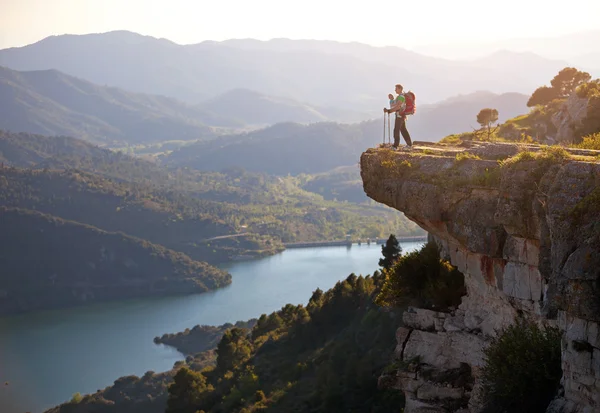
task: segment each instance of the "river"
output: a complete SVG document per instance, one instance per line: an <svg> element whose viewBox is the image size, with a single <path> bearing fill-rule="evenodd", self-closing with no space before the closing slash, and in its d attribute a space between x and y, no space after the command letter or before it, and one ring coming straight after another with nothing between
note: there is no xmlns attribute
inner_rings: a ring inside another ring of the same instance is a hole
<svg viewBox="0 0 600 413"><path fill-rule="evenodd" d="M182 331L198 324L218 325L253 318L278 309L288 303L305 305L316 287L326 291L351 273L368 275L378 268L378 260L381 256L381 245L364 245L348 247L332 247L289 249L277 255L257 260L232 263L222 267L232 274L232 284L216 291L195 295L133 300L96 304L81 308L50 311L0 318L0 413L38 413L70 399L74 393L92 393L113 383L118 377L132 374L140 376L150 370L158 372L170 369L175 362L184 358L182 354L169 347L152 343L155 336ZM423 243L402 243L403 252L409 252L420 247Z"/></svg>

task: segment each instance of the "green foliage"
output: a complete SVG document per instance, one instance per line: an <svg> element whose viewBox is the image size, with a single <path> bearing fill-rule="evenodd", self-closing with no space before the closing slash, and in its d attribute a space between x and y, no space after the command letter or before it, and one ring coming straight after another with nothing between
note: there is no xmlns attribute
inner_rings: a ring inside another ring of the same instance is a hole
<svg viewBox="0 0 600 413"><path fill-rule="evenodd" d="M74 393L70 401L71 404L78 404L83 400L83 396L78 392L76 393Z"/></svg>
<svg viewBox="0 0 600 413"><path fill-rule="evenodd" d="M578 97L583 98L588 98L596 95L600 93L600 78L592 81L584 83L580 85L576 88L576 93Z"/></svg>
<svg viewBox="0 0 600 413"><path fill-rule="evenodd" d="M91 301L95 296L104 300L130 298L138 296L187 292L204 292L230 283L232 277L223 270L191 259L185 255L148 242L119 233L102 231L97 228L28 210L0 207L0 219L2 226L0 233L0 242L3 246L0 256L4 273L1 286L12 293L0 305L0 313L8 313L69 306L80 304L82 296Z"/></svg>
<svg viewBox="0 0 600 413"><path fill-rule="evenodd" d="M216 348L225 332L233 327L251 329L256 323L256 319L252 319L247 321L239 321L234 324L229 323L219 326L197 325L190 329L174 334L164 334L160 337L155 337L154 342L168 345L173 347L184 354L192 355L210 350Z"/></svg>
<svg viewBox="0 0 600 413"><path fill-rule="evenodd" d="M540 105L546 105L557 99L565 98L578 89L579 86L591 80L591 76L589 73L580 71L575 68L568 67L561 70L551 81L551 87L543 86L535 90L527 104L530 107Z"/></svg>
<svg viewBox="0 0 600 413"><path fill-rule="evenodd" d="M247 360L252 352L252 344L249 338L247 337L248 331L244 329L234 328L225 332L217 347L217 370L223 373L234 369Z"/></svg>
<svg viewBox="0 0 600 413"><path fill-rule="evenodd" d="M588 91L588 104L586 117L581 121L581 126L575 129L575 133L577 137L583 137L595 134L600 133L600 86L596 86L593 92Z"/></svg>
<svg viewBox="0 0 600 413"><path fill-rule="evenodd" d="M402 249L396 237L391 233L386 242L382 247L382 253L383 257L379 261L379 266L386 270L392 267L401 255Z"/></svg>
<svg viewBox="0 0 600 413"><path fill-rule="evenodd" d="M491 125L497 122L499 114L497 109L489 108L484 108L478 113L477 117L477 121L482 127L487 129L487 139L489 140L491 137Z"/></svg>
<svg viewBox="0 0 600 413"><path fill-rule="evenodd" d="M578 86L591 80L591 76L589 73L580 71L572 67L568 67L561 70L551 81L551 87L556 91L557 97L562 98L568 97L572 93L575 91Z"/></svg>
<svg viewBox="0 0 600 413"><path fill-rule="evenodd" d="M434 242L428 242L421 250L412 252L401 257L389 271L385 271L385 281L381 291L376 301L379 305L387 307L399 307L410 305L442 311L460 304L462 295L466 294L463 275L446 261L440 259L438 245Z"/></svg>
<svg viewBox="0 0 600 413"><path fill-rule="evenodd" d="M380 150L379 157L381 160L381 165L385 172L384 171L385 176L390 176L396 178L400 178L404 176L411 171L413 167L410 161L406 160L401 160L397 153L392 150L388 148Z"/></svg>
<svg viewBox="0 0 600 413"><path fill-rule="evenodd" d="M481 135L477 132L465 132L463 133L450 135L443 138L439 141L440 144L449 145L460 145L464 141L474 140L477 141L481 140Z"/></svg>
<svg viewBox="0 0 600 413"><path fill-rule="evenodd" d="M571 157L569 153L564 147L556 145L551 146L542 146L540 152L535 152L528 150L522 150L517 154L504 160L500 161L501 167L512 167L522 162L535 161L537 162L539 167L544 170L553 164L563 162Z"/></svg>
<svg viewBox="0 0 600 413"><path fill-rule="evenodd" d="M586 217L598 217L600 213L600 187L596 187L578 202L569 212L569 214L573 220L580 223ZM590 224L594 224L593 220L589 220Z"/></svg>
<svg viewBox="0 0 600 413"><path fill-rule="evenodd" d="M488 413L527 413L544 412L557 391L562 373L561 367L560 330L556 328L546 327L541 328L535 323L519 319L515 324L508 327L497 336L484 351L485 359L482 377L486 407L484 411Z"/></svg>
<svg viewBox="0 0 600 413"><path fill-rule="evenodd" d="M193 413L197 412L196 406L202 403L206 392L210 390L207 386L206 379L201 373L195 372L186 367L182 367L174 377L173 383L168 387L169 395L167 406L166 413Z"/></svg>
<svg viewBox="0 0 600 413"><path fill-rule="evenodd" d="M382 280L378 275L364 277L352 274L326 292L316 289L306 306L289 304L269 315L263 314L249 334L241 330L232 329L224 336L218 348L217 369L204 373L208 390L198 401L190 403L188 411L203 410L208 413L277 412L290 411L303 412L326 411L334 413L359 412L365 411L383 413L402 407L403 399L402 392L390 389L378 389L378 379L392 355L396 324L393 311L380 311L373 301Z"/></svg>
<svg viewBox="0 0 600 413"><path fill-rule="evenodd" d="M479 156L466 151L462 151L464 152L459 152L455 157L455 163L460 163L462 162L470 159L475 160L480 160L481 158Z"/></svg>
<svg viewBox="0 0 600 413"><path fill-rule="evenodd" d="M574 147L582 149L585 149L600 150L600 132L594 134L583 137L582 142L578 144L574 145Z"/></svg>
<svg viewBox="0 0 600 413"><path fill-rule="evenodd" d="M528 99L527 106L532 107L539 105L545 105L558 97L558 92L555 88L546 86L541 86L533 92L532 96Z"/></svg>
<svg viewBox="0 0 600 413"><path fill-rule="evenodd" d="M33 171L0 167L0 184L9 190L0 192L0 204L37 210L98 227L110 231L121 231L182 252L197 260L218 263L240 255L261 256L283 250L282 242L289 242L343 239L348 234L362 238L382 237L392 232L409 236L422 231L397 211L370 201L359 204L324 200L322 196L301 189L313 176L279 177L232 168L217 172L201 172L185 168L169 170L150 162L101 149L74 139L45 137L36 135L4 133L0 130L0 152L11 155L7 161L14 165L40 167ZM349 187L341 180L349 178L343 173L330 175L329 191L341 193L337 188L345 187L349 198L357 198L358 188L364 197L362 186L353 184ZM249 235L203 241L216 236L231 235L244 232ZM349 179L356 178L357 168L353 168ZM43 170L40 163L50 168Z"/></svg>

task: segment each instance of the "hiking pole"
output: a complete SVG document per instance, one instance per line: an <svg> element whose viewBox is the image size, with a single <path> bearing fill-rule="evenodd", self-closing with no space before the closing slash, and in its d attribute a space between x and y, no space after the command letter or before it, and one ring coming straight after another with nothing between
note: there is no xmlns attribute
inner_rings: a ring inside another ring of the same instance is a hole
<svg viewBox="0 0 600 413"><path fill-rule="evenodd" d="M385 145L385 130L386 130L385 128L386 112L384 112L383 121L383 145Z"/></svg>
<svg viewBox="0 0 600 413"><path fill-rule="evenodd" d="M388 113L388 140L391 146L391 140L390 123L390 113Z"/></svg>

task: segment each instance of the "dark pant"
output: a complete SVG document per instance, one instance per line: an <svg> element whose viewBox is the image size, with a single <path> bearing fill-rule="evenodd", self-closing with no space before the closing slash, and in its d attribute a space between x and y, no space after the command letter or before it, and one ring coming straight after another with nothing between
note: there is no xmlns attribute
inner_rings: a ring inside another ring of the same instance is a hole
<svg viewBox="0 0 600 413"><path fill-rule="evenodd" d="M394 147L399 146L400 137L400 133L401 133L408 146L412 146L411 138L406 126L406 119L405 115L400 117L396 117L394 127Z"/></svg>

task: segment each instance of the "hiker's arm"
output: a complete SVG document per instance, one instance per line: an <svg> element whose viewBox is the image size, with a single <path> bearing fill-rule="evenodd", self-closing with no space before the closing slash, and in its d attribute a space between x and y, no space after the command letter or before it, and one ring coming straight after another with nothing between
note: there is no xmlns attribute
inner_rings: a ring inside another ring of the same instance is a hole
<svg viewBox="0 0 600 413"><path fill-rule="evenodd" d="M387 110L388 113L393 113L402 110L404 106L404 102L398 101L393 104L392 104L390 109Z"/></svg>

